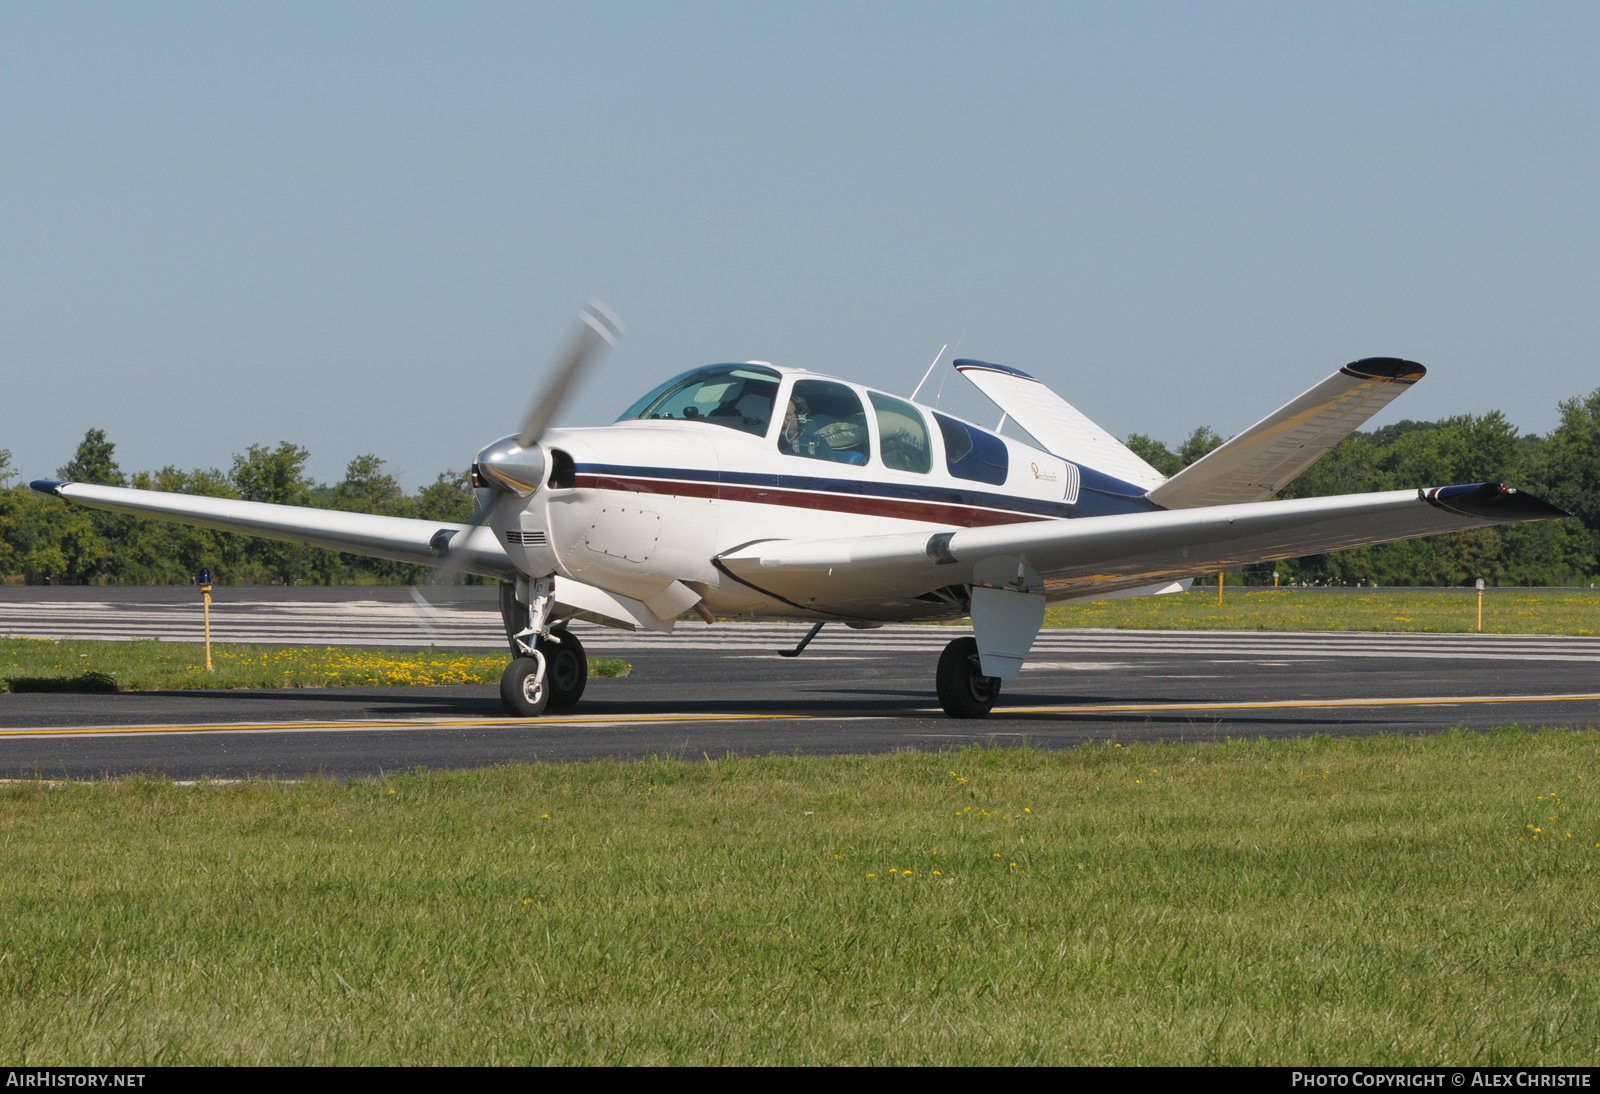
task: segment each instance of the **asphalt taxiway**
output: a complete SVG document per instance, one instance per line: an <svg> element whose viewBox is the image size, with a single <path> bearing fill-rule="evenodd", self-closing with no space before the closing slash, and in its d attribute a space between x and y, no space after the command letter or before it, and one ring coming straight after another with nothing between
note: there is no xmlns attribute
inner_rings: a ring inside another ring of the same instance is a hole
<svg viewBox="0 0 1600 1094"><path fill-rule="evenodd" d="M932 678L939 651L960 627L891 627L861 632L829 627L798 659L778 657L805 629L782 625L686 623L673 636L633 635L582 626L579 631L592 656L626 657L634 667L627 678L592 680L579 707L527 723L503 718L494 686L0 695L0 776L83 778L150 771L177 779L370 775L420 766L451 768L543 760L804 752L830 753L947 748L980 741L1067 747L1090 740L1204 740L1234 737L1411 733L1508 725L1600 727L1600 640L1583 638L1347 633L1045 631L1020 679L1007 682L995 714L979 722L947 719L933 701ZM360 627L404 606L393 601L364 609L341 603L329 616L296 601L299 624L285 623L263 608L253 626L272 628L278 641L350 641ZM491 646L502 640L485 621L487 605L464 599L458 624L476 637L448 644ZM0 627L23 634L22 625L0 613ZM48 630L37 618L25 630Z"/></svg>

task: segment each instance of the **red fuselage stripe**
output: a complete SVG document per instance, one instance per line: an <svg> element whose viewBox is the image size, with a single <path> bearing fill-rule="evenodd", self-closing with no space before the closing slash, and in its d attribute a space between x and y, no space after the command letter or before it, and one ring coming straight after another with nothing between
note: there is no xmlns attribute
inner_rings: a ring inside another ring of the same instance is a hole
<svg viewBox="0 0 1600 1094"><path fill-rule="evenodd" d="M576 487L715 499L779 506L861 514L969 527L1041 521L1049 517L938 503L823 492L674 480L666 480L581 474L576 477Z"/></svg>

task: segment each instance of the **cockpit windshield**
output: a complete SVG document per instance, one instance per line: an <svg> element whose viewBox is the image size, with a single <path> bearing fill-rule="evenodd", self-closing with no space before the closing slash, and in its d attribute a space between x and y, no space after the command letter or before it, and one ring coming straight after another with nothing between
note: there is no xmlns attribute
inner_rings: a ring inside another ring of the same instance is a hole
<svg viewBox="0 0 1600 1094"><path fill-rule="evenodd" d="M654 389L626 410L617 420L659 420L704 421L764 437L771 420L780 377L776 370L749 364L721 364L685 372Z"/></svg>

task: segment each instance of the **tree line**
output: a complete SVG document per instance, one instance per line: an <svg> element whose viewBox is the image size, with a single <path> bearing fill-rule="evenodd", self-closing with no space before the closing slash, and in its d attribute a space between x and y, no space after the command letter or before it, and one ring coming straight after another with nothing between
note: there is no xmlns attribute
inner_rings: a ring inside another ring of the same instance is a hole
<svg viewBox="0 0 1600 1094"><path fill-rule="evenodd" d="M1349 436L1309 468L1278 496L1297 498L1495 481L1540 496L1574 515L1569 519L1498 526L1252 566L1239 575L1251 584L1271 584L1274 567L1284 583L1317 585L1454 586L1484 579L1487 584L1524 586L1585 585L1598 580L1600 552L1600 391L1560 402L1561 423L1547 435L1522 434L1498 411L1425 422L1408 420ZM1172 475L1224 442L1213 430L1203 427L1194 431L1175 451L1139 433L1129 438L1129 446L1165 475Z"/></svg>
<svg viewBox="0 0 1600 1094"><path fill-rule="evenodd" d="M1600 395L1562 401L1560 425L1547 435L1522 434L1498 411L1426 422L1404 421L1346 438L1281 494L1293 498L1480 482L1502 482L1542 497L1574 514L1565 520L1502 526L1252 566L1238 576L1250 584L1271 584L1274 567L1285 584L1452 586L1483 578L1489 585L1588 585L1600 575ZM0 577L10 584L184 584L206 565L218 584L292 584L412 583L425 578L424 567L68 505L14 483L9 452L0 448ZM409 496L376 454L352 458L338 484L317 484L304 472L309 450L287 442L251 446L226 470L181 470L172 466L127 476L116 463L114 445L103 430L90 429L58 477L72 481L455 522L468 520L474 502L467 472L448 471ZM1215 431L1200 426L1174 449L1141 433L1128 437L1129 447L1167 476L1175 474L1224 442Z"/></svg>
<svg viewBox="0 0 1600 1094"><path fill-rule="evenodd" d="M11 485L10 452L0 448L0 573L9 584L188 584L204 565L218 584L408 584L424 579L430 568L291 543L79 507L28 490L25 484ZM115 447L102 429L91 429L57 477L76 482L454 522L468 520L474 501L467 472L448 471L410 496L377 455L363 454L351 459L341 482L317 484L305 471L309 450L285 441L274 447L254 445L234 457L231 468L184 471L172 466L127 476L115 461Z"/></svg>

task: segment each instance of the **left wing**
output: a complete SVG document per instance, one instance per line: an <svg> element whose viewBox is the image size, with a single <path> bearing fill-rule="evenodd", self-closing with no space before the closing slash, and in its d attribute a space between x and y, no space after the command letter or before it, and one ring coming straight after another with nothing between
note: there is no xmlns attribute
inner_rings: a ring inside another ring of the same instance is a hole
<svg viewBox="0 0 1600 1094"><path fill-rule="evenodd" d="M774 595L845 617L869 619L910 599L926 599L940 590L966 585L1044 594L1054 600L1090 597L1245 565L1502 523L1550 519L1568 515L1561 509L1504 485L1472 485L1254 503L835 540L757 542L719 557L719 565L743 582Z"/></svg>

